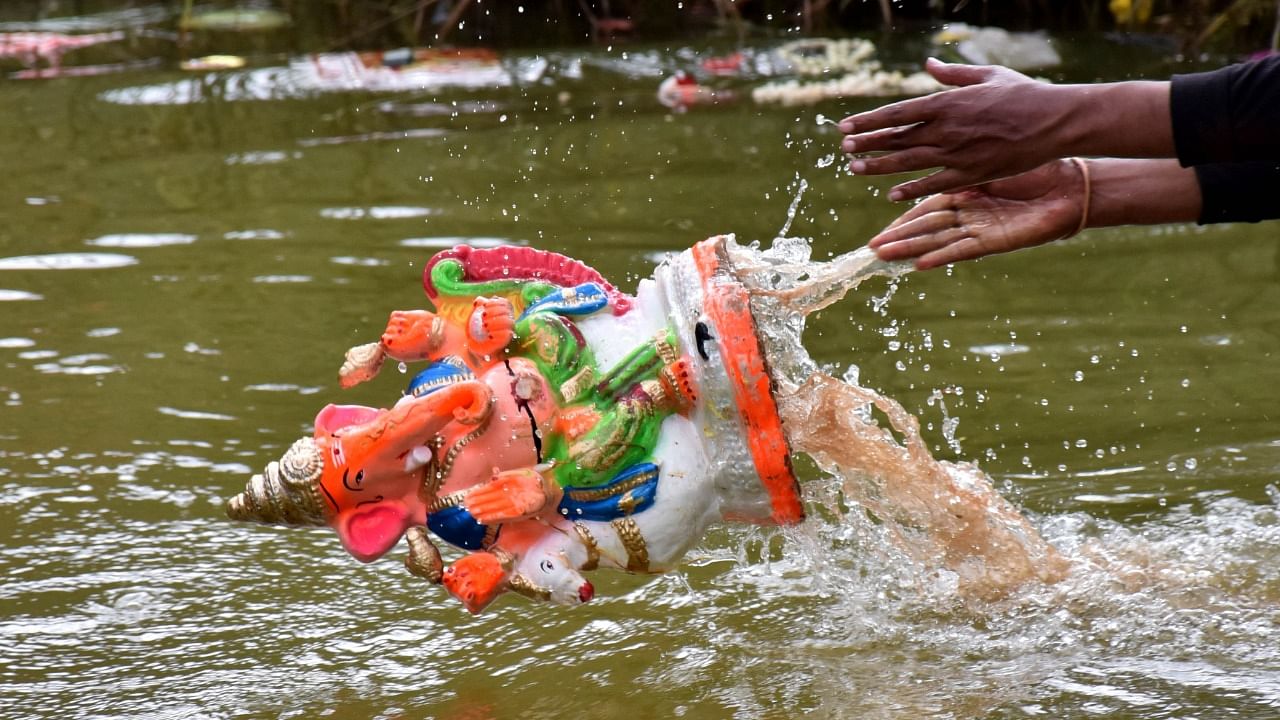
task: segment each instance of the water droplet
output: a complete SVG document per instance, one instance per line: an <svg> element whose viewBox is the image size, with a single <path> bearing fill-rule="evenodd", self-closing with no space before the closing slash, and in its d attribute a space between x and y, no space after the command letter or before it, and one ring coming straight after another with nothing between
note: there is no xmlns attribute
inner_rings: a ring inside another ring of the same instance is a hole
<svg viewBox="0 0 1280 720"><path fill-rule="evenodd" d="M400 361L397 365L397 369L399 373L404 374L407 372L408 368L407 364L403 361Z"/></svg>

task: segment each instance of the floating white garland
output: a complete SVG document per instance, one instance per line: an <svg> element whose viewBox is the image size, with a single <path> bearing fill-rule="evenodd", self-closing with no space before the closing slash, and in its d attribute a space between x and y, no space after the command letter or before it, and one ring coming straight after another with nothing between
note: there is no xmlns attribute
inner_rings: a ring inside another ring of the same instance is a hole
<svg viewBox="0 0 1280 720"><path fill-rule="evenodd" d="M784 44L776 50L776 54L794 74L810 76L850 72L858 69L868 61L875 53L876 47L871 41L859 38L841 39L828 39L819 38L792 41Z"/></svg>
<svg viewBox="0 0 1280 720"><path fill-rule="evenodd" d="M806 82L791 80L768 83L752 90L752 97L755 102L763 104L780 104L786 106L811 105L827 99L851 97L924 95L940 90L944 87L927 73L918 72L907 75L896 71L882 71L874 60L861 69L831 80Z"/></svg>
<svg viewBox="0 0 1280 720"><path fill-rule="evenodd" d="M907 75L896 71L885 71L874 57L877 48L870 40L856 38L832 40L819 38L793 41L780 46L775 54L793 74L801 76L839 75L828 80L806 81L799 79L784 80L767 83L752 90L752 97L755 102L765 104L781 104L786 106L811 105L827 99L844 97L922 95L940 90L943 86L926 73L918 72Z"/></svg>

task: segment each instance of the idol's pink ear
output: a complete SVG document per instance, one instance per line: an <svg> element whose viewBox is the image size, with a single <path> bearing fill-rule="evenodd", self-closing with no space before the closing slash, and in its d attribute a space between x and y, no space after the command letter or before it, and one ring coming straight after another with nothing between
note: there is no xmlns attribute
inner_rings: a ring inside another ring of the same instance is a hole
<svg viewBox="0 0 1280 720"><path fill-rule="evenodd" d="M350 405L339 405L329 404L322 409L315 419L315 430L317 434L330 434L346 427L365 424L375 419L382 411L364 406Z"/></svg>

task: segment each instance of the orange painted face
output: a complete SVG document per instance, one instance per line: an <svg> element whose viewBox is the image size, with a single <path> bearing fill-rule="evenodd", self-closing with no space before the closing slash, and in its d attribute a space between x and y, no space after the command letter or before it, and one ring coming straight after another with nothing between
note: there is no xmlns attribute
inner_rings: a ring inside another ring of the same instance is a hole
<svg viewBox="0 0 1280 720"><path fill-rule="evenodd" d="M329 511L327 523L334 528L347 551L363 563L377 559L393 547L408 528L425 522L425 504L419 493L430 454L429 446L446 425L456 422L471 426L484 420L490 412L492 394L486 385L472 381L454 385L425 397L405 400L389 411L355 406L328 406L316 417L315 440L324 462L319 484Z"/></svg>
<svg viewBox="0 0 1280 720"><path fill-rule="evenodd" d="M316 437L317 444L324 455L324 467L320 480L321 491L334 512L329 520L348 552L364 563L380 557L393 546L410 526L421 523L425 513L425 506L417 496L422 479L422 470L379 472L384 463L380 455L382 451L371 432L341 431L327 437Z"/></svg>

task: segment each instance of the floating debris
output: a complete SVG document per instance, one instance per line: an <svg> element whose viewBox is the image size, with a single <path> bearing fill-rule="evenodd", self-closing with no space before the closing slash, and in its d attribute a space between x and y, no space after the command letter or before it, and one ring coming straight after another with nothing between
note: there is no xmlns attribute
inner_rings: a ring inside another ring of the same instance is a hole
<svg viewBox="0 0 1280 720"><path fill-rule="evenodd" d="M0 58L16 58L31 68L35 68L42 59L48 64L49 69L55 71L60 68L63 54L77 49L122 40L126 34L122 31L77 35L49 32L24 32L0 33Z"/></svg>
<svg viewBox="0 0 1280 720"><path fill-rule="evenodd" d="M1001 65L1018 70L1027 70L1058 66L1062 60L1045 33L1010 32L1000 28L971 26L963 23L950 23L932 37L932 41L939 45L954 45L957 53L967 62L984 65L992 64Z"/></svg>
<svg viewBox="0 0 1280 720"><path fill-rule="evenodd" d="M754 101L763 104L780 104L785 106L812 105L827 99L851 97L923 95L942 89L942 85L925 72L906 74L896 71L885 71L875 56L876 47L871 41L863 39L845 39L841 40L813 39L787 43L775 51L782 63L796 74L807 77L840 74L827 80L805 80L798 78L767 83L754 89L751 94Z"/></svg>
<svg viewBox="0 0 1280 720"><path fill-rule="evenodd" d="M295 58L285 67L277 66L207 75L166 83L108 90L99 96L103 101L126 105L178 105L196 103L214 97L224 101L273 100L311 96L315 93L353 91L390 92L419 91L452 87L475 89L501 88L537 82L546 71L548 63L545 57L533 56L508 60L489 49L458 49L404 48L382 52L352 52L312 54ZM227 63L232 56L209 56ZM204 68L193 66L189 70L219 70L224 68Z"/></svg>
<svg viewBox="0 0 1280 720"><path fill-rule="evenodd" d="M180 64L181 69L189 71L209 71L239 69L245 66L246 61L243 57L232 55L211 55L187 60Z"/></svg>
<svg viewBox="0 0 1280 720"><path fill-rule="evenodd" d="M732 100L736 96L729 90L719 90L700 84L694 77L683 71L679 71L665 80L658 86L657 97L660 103L666 107L680 110L699 105L715 104Z"/></svg>
<svg viewBox="0 0 1280 720"><path fill-rule="evenodd" d="M859 38L839 39L814 38L789 42L779 47L775 52L785 67L789 68L793 73L806 76L827 75L850 72L861 69L869 62L876 52L875 46L871 41Z"/></svg>
<svg viewBox="0 0 1280 720"><path fill-rule="evenodd" d="M752 100L762 104L780 104L786 106L811 105L828 99L851 97L924 95L941 90L944 86L927 73L918 72L905 75L896 71L885 71L869 67L832 80L803 82L798 80L778 81L765 84L752 90Z"/></svg>
<svg viewBox="0 0 1280 720"><path fill-rule="evenodd" d="M184 31L241 32L259 32L276 30L287 26L292 22L288 14L279 11L267 9L233 9L204 12L192 15L184 15L179 22L179 28Z"/></svg>

